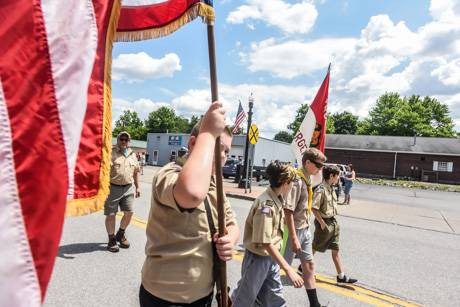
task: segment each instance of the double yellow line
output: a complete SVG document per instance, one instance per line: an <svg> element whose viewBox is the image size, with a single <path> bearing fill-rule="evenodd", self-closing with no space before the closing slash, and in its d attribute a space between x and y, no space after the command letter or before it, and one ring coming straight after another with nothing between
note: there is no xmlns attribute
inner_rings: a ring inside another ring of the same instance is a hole
<svg viewBox="0 0 460 307"><path fill-rule="evenodd" d="M363 286L354 285L340 286L337 285L335 280L327 276L316 273L316 278L317 286L328 291L374 306L394 306L415 307L422 306L396 296L374 290L368 289ZM133 216L130 224L145 230L147 222L135 216ZM234 256L234 260L242 262L243 258L243 252L237 251ZM116 217L121 218L121 214L119 212ZM280 275L284 275L283 271Z"/></svg>

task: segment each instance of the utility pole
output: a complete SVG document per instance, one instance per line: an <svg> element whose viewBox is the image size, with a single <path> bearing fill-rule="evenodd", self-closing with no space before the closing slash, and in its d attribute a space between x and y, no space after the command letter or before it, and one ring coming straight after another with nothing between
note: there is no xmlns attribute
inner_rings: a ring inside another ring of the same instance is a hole
<svg viewBox="0 0 460 307"><path fill-rule="evenodd" d="M252 96L252 92L248 100L249 106L248 116L247 127L246 140L245 145L244 164L243 171L243 175L240 180L239 184L239 188L245 188L245 190L247 186L246 184L248 180L248 174L247 176L248 171L249 161L248 153L250 144L248 136L249 136L249 133L252 122L252 110L254 103L254 99Z"/></svg>

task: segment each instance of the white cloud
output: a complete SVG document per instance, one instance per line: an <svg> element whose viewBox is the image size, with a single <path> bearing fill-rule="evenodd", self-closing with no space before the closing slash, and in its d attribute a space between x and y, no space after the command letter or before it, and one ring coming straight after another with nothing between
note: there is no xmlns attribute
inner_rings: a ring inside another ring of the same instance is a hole
<svg viewBox="0 0 460 307"><path fill-rule="evenodd" d="M430 12L434 20L446 22L450 22L451 21L455 22L458 20L460 13L460 3L455 0L432 0L430 4Z"/></svg>
<svg viewBox="0 0 460 307"><path fill-rule="evenodd" d="M262 71L267 71L276 77L290 79L303 75L307 75L313 72L324 68L339 55L344 53L351 52L356 40L354 39L322 39L311 42L294 41L290 41L278 43L274 38L271 38L260 42L251 44L251 53L240 53L240 57L243 64L247 65L248 69L253 72Z"/></svg>
<svg viewBox="0 0 460 307"><path fill-rule="evenodd" d="M238 106L238 101L241 100L244 109L248 113L248 97L252 92L254 99L253 120L258 126L261 132L261 136L271 138L280 130L287 130L287 126L295 117L297 109L304 103L310 103L316 94L317 88L311 88L304 86L271 85L249 84L239 84L235 85L227 84L219 84L219 99L223 104L226 111L226 120L229 125L233 124L235 119ZM155 102L149 99L144 98L133 101L116 98L113 99L113 124L125 110L132 110L136 111L141 119L146 119L149 113L156 110L162 106L168 106L173 108L177 115L183 116L189 118L193 115L199 116L205 113L211 102L210 88L205 88L201 89L191 89L167 102Z"/></svg>
<svg viewBox="0 0 460 307"><path fill-rule="evenodd" d="M158 109L163 106L170 106L170 104L165 102L155 102L151 100L146 98L142 98L132 101L124 99L118 98L112 98L112 126L120 116L126 110L136 111L138 114L140 119L143 120L147 119L149 113Z"/></svg>
<svg viewBox="0 0 460 307"><path fill-rule="evenodd" d="M143 51L135 54L121 54L113 60L113 67L112 78L115 80L126 80L129 82L141 82L146 79L157 79L167 77L172 77L176 71L180 71L182 68L178 55L174 53L168 53L163 58L157 59L153 58Z"/></svg>
<svg viewBox="0 0 460 307"><path fill-rule="evenodd" d="M264 22L268 25L277 27L287 33L308 33L314 25L317 17L318 13L314 5L309 1L303 1L299 3L291 4L281 0L247 0L245 5L240 6L229 14L226 20L228 23L235 24L241 24L247 22L248 19L256 20L260 20Z"/></svg>
<svg viewBox="0 0 460 307"><path fill-rule="evenodd" d="M219 84L219 99L223 104L226 111L227 123L232 124L235 119L238 106L238 100L241 100L244 109L248 113L248 97L252 92L255 100L253 121L257 123L263 137L273 137L279 130L287 130L286 126L294 119L297 110L303 102L311 102L317 90L303 86L268 85L248 84L240 84L236 85L224 84ZM192 89L180 96L172 100L171 104L178 114L189 117L193 115L201 115L206 111L211 101L210 95L210 91L207 87L206 89Z"/></svg>
<svg viewBox="0 0 460 307"><path fill-rule="evenodd" d="M460 2L451 0L432 0L430 10L433 20L413 31L403 22L394 23L388 15L379 15L371 17L367 25L361 32L359 37L337 38L325 38L309 41L270 38L259 42L252 43L248 51L240 51L241 62L252 72L267 72L278 78L291 79L301 76L306 76L325 70L328 63L332 62L330 101L330 112L347 110L364 117L380 95L392 91L407 95L415 94L442 97L441 101L445 102L449 101L453 117L457 123L460 118L460 103L457 94L460 98ZM449 97L457 97L453 102Z"/></svg>

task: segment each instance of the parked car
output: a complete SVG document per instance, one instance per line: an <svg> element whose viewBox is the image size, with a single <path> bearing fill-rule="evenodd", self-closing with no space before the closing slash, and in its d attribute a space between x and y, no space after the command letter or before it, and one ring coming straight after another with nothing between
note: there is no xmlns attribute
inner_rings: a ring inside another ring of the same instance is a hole
<svg viewBox="0 0 460 307"><path fill-rule="evenodd" d="M238 165L242 165L242 162L236 159L228 159L223 167L223 176L224 178L235 177L237 176Z"/></svg>

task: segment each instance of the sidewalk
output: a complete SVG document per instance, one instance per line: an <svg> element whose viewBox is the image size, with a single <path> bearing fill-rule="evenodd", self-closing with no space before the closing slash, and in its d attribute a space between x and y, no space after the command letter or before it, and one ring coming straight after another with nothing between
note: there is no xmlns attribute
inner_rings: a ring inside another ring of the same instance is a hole
<svg viewBox="0 0 460 307"><path fill-rule="evenodd" d="M441 210L396 205L383 202L378 202L359 199L359 195L355 194L352 205L338 205L339 216L361 219L378 222L386 223L414 228L460 235L460 213L456 212L445 212ZM228 180L224 180L223 185L226 195L230 197L248 200L253 200L265 190L266 186L259 186L257 182L253 182L252 191L245 193L245 190L238 188L238 184Z"/></svg>

